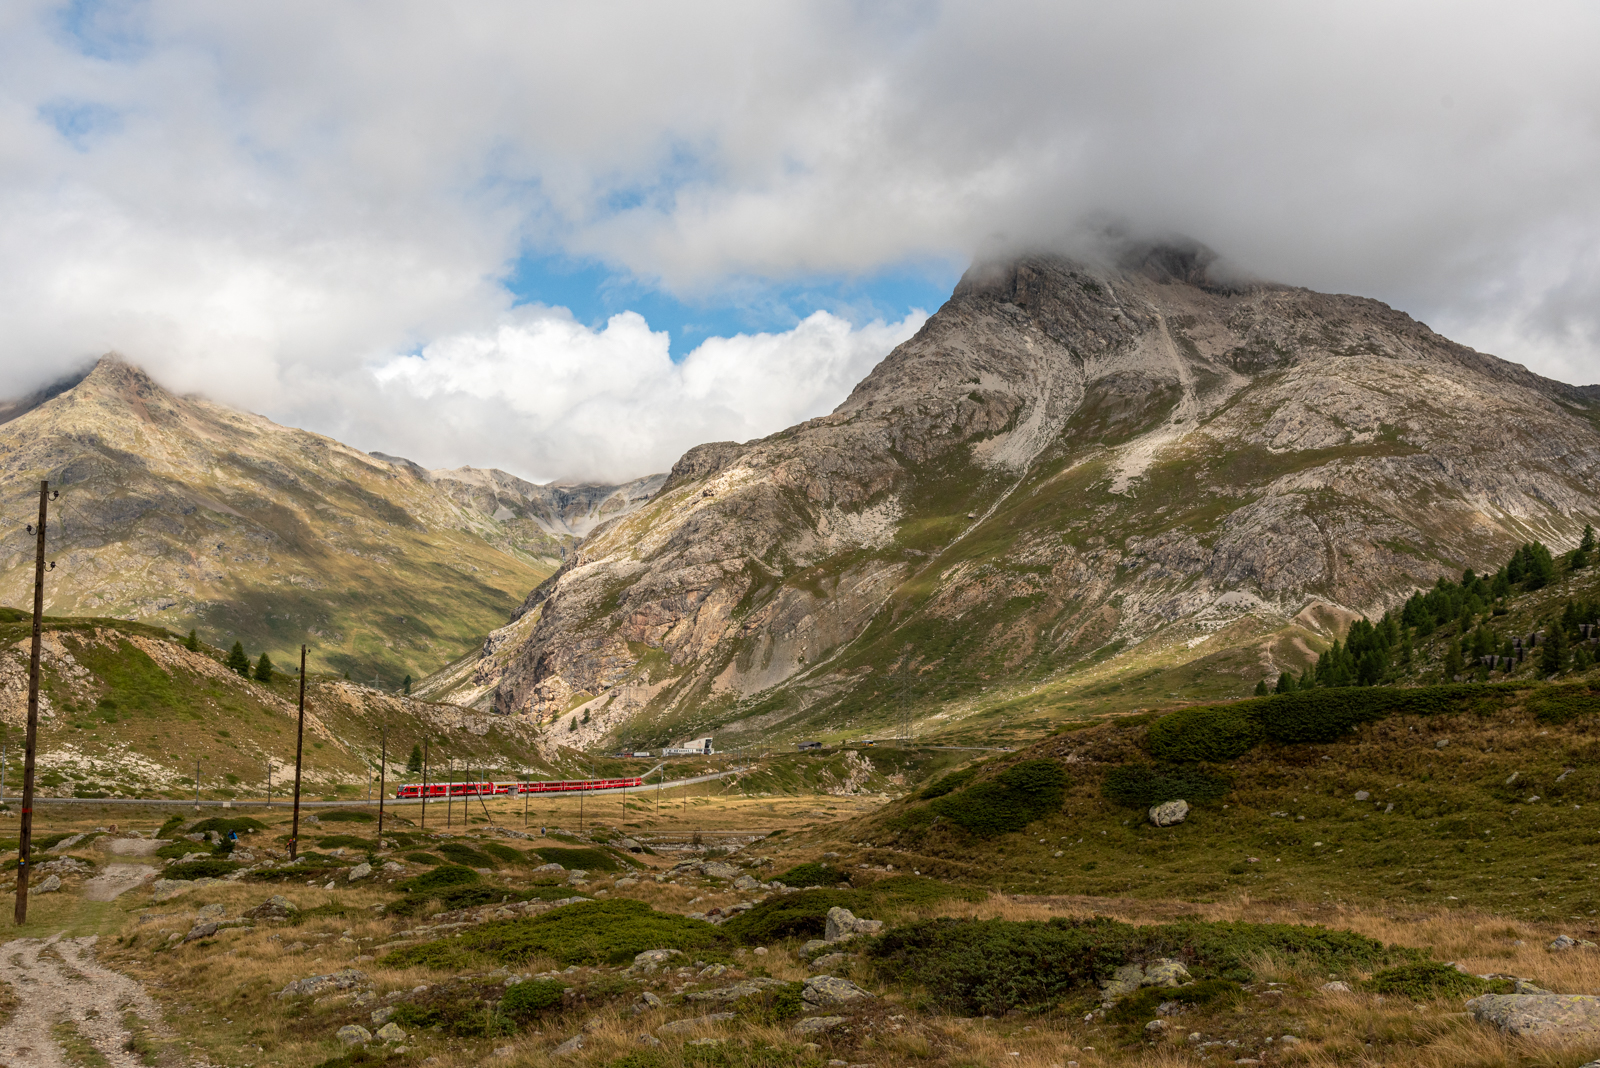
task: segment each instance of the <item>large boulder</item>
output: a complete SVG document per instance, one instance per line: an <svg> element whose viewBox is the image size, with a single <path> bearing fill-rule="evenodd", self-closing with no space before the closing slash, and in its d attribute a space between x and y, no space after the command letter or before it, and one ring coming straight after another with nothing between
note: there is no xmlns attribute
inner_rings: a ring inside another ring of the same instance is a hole
<svg viewBox="0 0 1600 1068"><path fill-rule="evenodd" d="M372 1040L372 1034L365 1028L356 1024L347 1024L338 1029L336 1036L341 1043L352 1046L366 1043Z"/></svg>
<svg viewBox="0 0 1600 1068"><path fill-rule="evenodd" d="M242 913L243 918L254 920L276 920L287 919L297 908L290 900L282 895L274 895L266 901Z"/></svg>
<svg viewBox="0 0 1600 1068"><path fill-rule="evenodd" d="M1493 1025L1515 1036L1565 1037L1592 1037L1600 1035L1600 997L1591 995L1525 994L1485 995L1469 1000L1465 1005L1479 1021Z"/></svg>
<svg viewBox="0 0 1600 1068"><path fill-rule="evenodd" d="M829 909L826 919L825 934L825 942L832 943L842 941L860 935L869 935L878 933L883 927L883 921L858 919L850 910L836 906Z"/></svg>
<svg viewBox="0 0 1600 1068"><path fill-rule="evenodd" d="M320 995L367 985L368 979L367 974L357 969L343 969L333 973L312 976L291 982L275 995L279 998L300 995Z"/></svg>
<svg viewBox="0 0 1600 1068"><path fill-rule="evenodd" d="M708 861L698 865L699 870L707 877L730 880L735 879L742 874L740 869L729 864L713 861Z"/></svg>
<svg viewBox="0 0 1600 1068"><path fill-rule="evenodd" d="M1190 807L1187 801L1181 799L1161 803L1150 808L1148 813L1150 822L1159 827L1167 827L1183 822L1190 811Z"/></svg>
<svg viewBox="0 0 1600 1068"><path fill-rule="evenodd" d="M58 891L62 885L62 881L58 875L51 874L33 888L32 892L36 894L44 894Z"/></svg>
<svg viewBox="0 0 1600 1068"><path fill-rule="evenodd" d="M812 1008L828 1007L871 999L875 996L848 980L826 975L818 975L807 979L802 993L802 998L806 1006Z"/></svg>

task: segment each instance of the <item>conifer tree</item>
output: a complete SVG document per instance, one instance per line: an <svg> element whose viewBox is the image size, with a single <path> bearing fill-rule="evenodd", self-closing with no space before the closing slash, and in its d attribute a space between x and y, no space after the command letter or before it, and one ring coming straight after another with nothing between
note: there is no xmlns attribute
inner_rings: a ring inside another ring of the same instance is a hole
<svg viewBox="0 0 1600 1068"><path fill-rule="evenodd" d="M1265 696L1269 694L1269 690L1265 678L1261 678L1257 683L1254 689L1254 696Z"/></svg>
<svg viewBox="0 0 1600 1068"><path fill-rule="evenodd" d="M407 773L416 774L422 772L423 756L420 744L414 744L407 762Z"/></svg>
<svg viewBox="0 0 1600 1068"><path fill-rule="evenodd" d="M1548 675L1558 674L1565 670L1568 651L1567 637L1558 620L1552 620L1547 625L1541 661L1541 671Z"/></svg>
<svg viewBox="0 0 1600 1068"><path fill-rule="evenodd" d="M1456 676L1462 674L1464 669L1461 645L1460 640L1453 640L1448 645L1444 661L1444 682L1453 682Z"/></svg>
<svg viewBox="0 0 1600 1068"><path fill-rule="evenodd" d="M1275 688L1275 692L1281 694L1295 692L1298 688L1296 680L1292 673L1286 671L1281 673L1277 681Z"/></svg>
<svg viewBox="0 0 1600 1068"><path fill-rule="evenodd" d="M408 673L404 678L402 686L403 694L408 696L411 694L412 678Z"/></svg>
<svg viewBox="0 0 1600 1068"><path fill-rule="evenodd" d="M257 681L264 683L270 683L274 675L274 667L267 653L263 651L257 663L254 676Z"/></svg>
<svg viewBox="0 0 1600 1068"><path fill-rule="evenodd" d="M200 645L195 628L191 630L183 643L186 649L192 652L200 652Z"/></svg>
<svg viewBox="0 0 1600 1068"><path fill-rule="evenodd" d="M1574 551L1570 563L1570 569L1576 570L1588 567L1590 555L1596 550L1596 536L1592 525L1586 524L1579 545Z"/></svg>
<svg viewBox="0 0 1600 1068"><path fill-rule="evenodd" d="M236 640L225 661L225 666L246 678L250 675L251 665L240 641Z"/></svg>

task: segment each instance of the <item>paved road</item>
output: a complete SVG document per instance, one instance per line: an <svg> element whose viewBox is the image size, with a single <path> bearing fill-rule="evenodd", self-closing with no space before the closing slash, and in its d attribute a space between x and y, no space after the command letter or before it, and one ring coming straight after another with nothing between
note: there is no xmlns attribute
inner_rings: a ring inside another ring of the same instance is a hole
<svg viewBox="0 0 1600 1068"><path fill-rule="evenodd" d="M116 798L64 798L35 796L35 804L131 805L188 807L259 808L287 809L292 807L289 799L275 799L270 805L264 800L191 800ZM656 783L638 787L572 791L554 795L538 794L531 797L584 795L589 796L623 793L636 795L654 793L658 788ZM711 781L749 770L747 766L700 776L663 782L659 788L665 790ZM359 799L346 801L310 801L302 799L300 808L378 806L378 800ZM385 800L385 807L422 804L424 799L397 799L392 797ZM20 797L14 796L4 800L10 804L20 803ZM429 803L442 803L445 798L428 798ZM496 795L510 798L524 795Z"/></svg>

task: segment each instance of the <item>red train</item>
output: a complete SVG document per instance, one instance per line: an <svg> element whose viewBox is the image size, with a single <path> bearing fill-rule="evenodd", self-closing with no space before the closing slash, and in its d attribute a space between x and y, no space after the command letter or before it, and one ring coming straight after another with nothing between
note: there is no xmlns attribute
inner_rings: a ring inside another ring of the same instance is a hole
<svg viewBox="0 0 1600 1068"><path fill-rule="evenodd" d="M425 797L436 798L586 791L642 787L645 781L640 777L549 782L482 782L428 783ZM424 796L422 784L418 783L400 784L395 793L395 798L419 798Z"/></svg>

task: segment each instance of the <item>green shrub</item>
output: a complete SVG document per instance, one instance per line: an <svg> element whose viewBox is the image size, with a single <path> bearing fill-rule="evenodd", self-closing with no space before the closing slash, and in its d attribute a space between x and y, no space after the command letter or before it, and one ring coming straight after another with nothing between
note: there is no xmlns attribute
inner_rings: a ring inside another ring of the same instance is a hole
<svg viewBox="0 0 1600 1068"><path fill-rule="evenodd" d="M1157 1008L1163 1003L1172 1002L1191 1007L1201 1007L1220 1001L1236 1003L1244 998L1244 992L1239 983L1223 979L1205 979L1179 988L1163 987L1146 988L1119 1001L1107 1015L1108 1022L1126 1024L1142 1024L1155 1017Z"/></svg>
<svg viewBox="0 0 1600 1068"><path fill-rule="evenodd" d="M341 919L368 914L363 910L336 902L329 902L322 905L291 911L285 922L292 926L299 926L309 922L330 919Z"/></svg>
<svg viewBox="0 0 1600 1068"><path fill-rule="evenodd" d="M266 824L249 817L213 817L198 822L188 828L188 833L199 833L203 834L214 831L225 837L231 833L245 834L266 829Z"/></svg>
<svg viewBox="0 0 1600 1068"><path fill-rule="evenodd" d="M1102 793L1108 799L1119 804L1137 807L1147 807L1167 801L1182 799L1192 803L1219 800L1231 790L1232 782L1226 776L1208 773L1192 766L1178 766L1122 765L1108 770L1102 785Z"/></svg>
<svg viewBox="0 0 1600 1068"><path fill-rule="evenodd" d="M460 842L446 842L434 848L453 863L475 868L496 866L491 858L468 845Z"/></svg>
<svg viewBox="0 0 1600 1068"><path fill-rule="evenodd" d="M558 979L530 979L515 984L507 989L499 1004L501 1014L525 1024L543 1010L561 1004L563 992L568 984Z"/></svg>
<svg viewBox="0 0 1600 1068"><path fill-rule="evenodd" d="M319 814L317 818L323 822L359 822L364 823L375 822L376 818L375 813L355 810L338 810Z"/></svg>
<svg viewBox="0 0 1600 1068"><path fill-rule="evenodd" d="M829 864L812 862L795 866L775 879L790 887L803 888L822 886L833 886L841 882L849 882L848 874Z"/></svg>
<svg viewBox="0 0 1600 1068"><path fill-rule="evenodd" d="M485 853L498 860L507 863L528 863L528 857L520 851L500 843L489 842L480 844L480 849Z"/></svg>
<svg viewBox="0 0 1600 1068"><path fill-rule="evenodd" d="M409 862L429 866L436 866L445 863L441 858L432 854L424 852L411 852L403 855L403 859Z"/></svg>
<svg viewBox="0 0 1600 1068"><path fill-rule="evenodd" d="M1014 765L995 776L933 800L929 806L936 814L973 834L985 838L1023 829L1031 822L1060 808L1069 780L1062 768L1054 760L1035 760Z"/></svg>
<svg viewBox="0 0 1600 1068"><path fill-rule="evenodd" d="M399 1002L390 1017L397 1025L409 1031L437 1028L444 1033L455 1037L476 1038L513 1034L516 1029L515 1022L498 1011L498 1006L487 1006L472 992L443 987L425 993L420 1000Z"/></svg>
<svg viewBox="0 0 1600 1068"><path fill-rule="evenodd" d="M402 967L414 965L453 967L474 955L508 966L519 967L535 956L550 956L565 965L623 964L647 949L672 948L702 952L721 950L727 940L714 924L673 914L656 912L643 902L626 899L580 903L559 908L535 917L487 923L453 937L401 949L382 958L385 966Z"/></svg>
<svg viewBox="0 0 1600 1068"><path fill-rule="evenodd" d="M1249 962L1257 958L1310 962L1322 970L1346 970L1422 959L1421 952L1384 945L1351 932L1299 925L1189 922L1138 927L1102 918L1079 920L1061 918L1048 921L1028 921L936 919L896 927L868 943L868 952L890 978L923 987L932 1003L943 1012L965 1015L1001 1015L1012 1010L1041 1010L1077 993L1089 991L1123 964L1165 958L1181 959L1196 978L1243 982L1251 977Z"/></svg>
<svg viewBox="0 0 1600 1068"><path fill-rule="evenodd" d="M800 1016L805 1009L802 997L804 983L793 982L783 987L770 987L737 999L732 1007L734 1011L758 1024L769 1026L776 1025Z"/></svg>
<svg viewBox="0 0 1600 1068"><path fill-rule="evenodd" d="M1526 706L1540 722L1553 725L1565 723L1581 715L1600 711L1600 694L1584 684L1541 687L1527 699Z"/></svg>
<svg viewBox="0 0 1600 1068"><path fill-rule="evenodd" d="M591 871L613 872L621 869L614 854L599 849L582 848L541 847L533 850L545 863L560 863L564 868Z"/></svg>
<svg viewBox="0 0 1600 1068"><path fill-rule="evenodd" d="M920 798L927 800L942 796L964 786L974 778L978 771L978 767L970 767L944 775L919 793Z"/></svg>
<svg viewBox="0 0 1600 1068"><path fill-rule="evenodd" d="M203 878L219 878L239 869L242 865L236 862L219 859L204 859L166 866L161 872L161 878L177 880L193 880Z"/></svg>
<svg viewBox="0 0 1600 1068"><path fill-rule="evenodd" d="M854 909L861 906L863 896L853 891L811 889L789 894L776 895L729 919L721 925L721 930L737 942L747 945L764 945L791 938L799 939L822 938L825 932L827 911L834 906Z"/></svg>
<svg viewBox="0 0 1600 1068"><path fill-rule="evenodd" d="M180 832L185 821L183 817L179 816L172 816L167 819L158 830L155 837L163 839Z"/></svg>
<svg viewBox="0 0 1600 1068"><path fill-rule="evenodd" d="M371 840L350 835L333 835L317 839L317 847L322 848L347 848L372 849L375 843Z"/></svg>
<svg viewBox="0 0 1600 1068"><path fill-rule="evenodd" d="M1260 726L1245 710L1233 705L1189 708L1161 717L1148 727L1147 748L1158 759L1175 762L1196 761L1221 762L1235 759L1252 749L1264 737Z"/></svg>
<svg viewBox="0 0 1600 1068"><path fill-rule="evenodd" d="M982 888L962 887L924 876L912 875L898 875L877 880L857 889L863 904L867 902L901 906L922 906L953 898L975 902L985 900L988 892Z"/></svg>
<svg viewBox="0 0 1600 1068"><path fill-rule="evenodd" d="M1388 996L1403 996L1417 1001L1474 996L1488 992L1509 993L1514 987L1509 981L1489 981L1459 971L1451 965L1434 961L1417 961L1376 972L1361 986L1367 991Z"/></svg>
<svg viewBox="0 0 1600 1068"><path fill-rule="evenodd" d="M396 883L396 888L407 893L436 893L456 886L479 883L481 876L471 868L453 865L444 865Z"/></svg>

